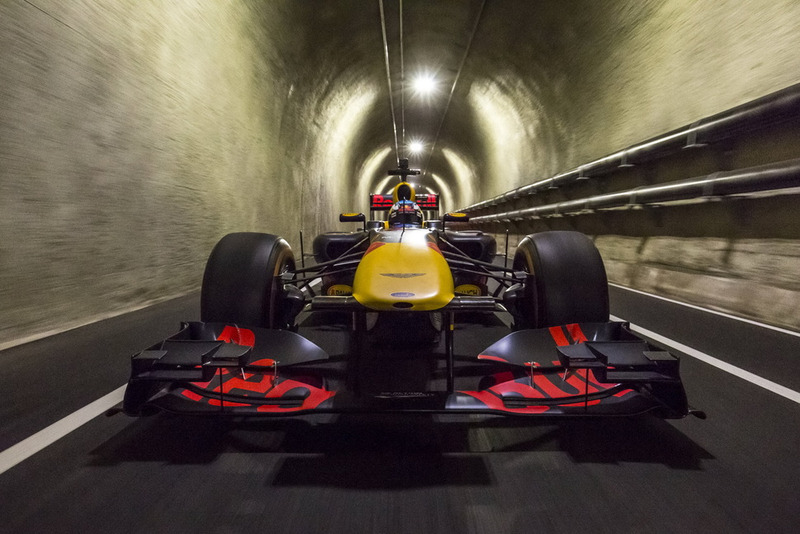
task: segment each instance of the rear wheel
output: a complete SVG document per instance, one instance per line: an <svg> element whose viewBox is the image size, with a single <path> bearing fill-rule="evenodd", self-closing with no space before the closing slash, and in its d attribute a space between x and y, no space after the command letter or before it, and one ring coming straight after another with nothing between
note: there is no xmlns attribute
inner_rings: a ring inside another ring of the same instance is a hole
<svg viewBox="0 0 800 534"><path fill-rule="evenodd" d="M295 269L294 256L287 242L278 236L259 233L244 232L229 234L223 237L213 249L206 264L201 293L201 320L205 322L221 322L267 328L285 328L289 326L282 309L280 274Z"/></svg>
<svg viewBox="0 0 800 534"><path fill-rule="evenodd" d="M609 320L609 305L607 277L601 256L591 240L581 232L565 231L553 231L529 235L519 243L514 258L514 269L533 274L533 283L527 283L524 299L517 306L516 322L518 328L538 328L583 322L605 322Z"/></svg>

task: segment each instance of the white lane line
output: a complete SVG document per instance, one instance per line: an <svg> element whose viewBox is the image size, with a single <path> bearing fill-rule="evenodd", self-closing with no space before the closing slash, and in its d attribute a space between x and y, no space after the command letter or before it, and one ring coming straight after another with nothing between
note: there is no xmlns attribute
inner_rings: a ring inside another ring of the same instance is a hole
<svg viewBox="0 0 800 534"><path fill-rule="evenodd" d="M716 315L730 319L754 325L759 327L768 329L796 337L800 337L800 332L790 330L749 319L688 303L675 300L669 298L620 285L612 283L609 283L610 286L667 302Z"/></svg>
<svg viewBox="0 0 800 534"><path fill-rule="evenodd" d="M78 428L122 401L126 385L123 385L110 393L96 400L84 407L5 450L0 453L0 475Z"/></svg>
<svg viewBox="0 0 800 534"><path fill-rule="evenodd" d="M695 349L644 328L631 324L631 330L655 341L667 347L695 358L736 376L788 399L800 404L800 393L728 363ZM615 321L624 321L626 320L612 315L610 318Z"/></svg>
<svg viewBox="0 0 800 534"><path fill-rule="evenodd" d="M0 474L10 469L116 405L122 401L126 384L106 395L0 453ZM677 351L702 361L795 402L800 404L800 393L766 379L647 329L631 324L631 330ZM612 315L610 320L619 321L626 320Z"/></svg>

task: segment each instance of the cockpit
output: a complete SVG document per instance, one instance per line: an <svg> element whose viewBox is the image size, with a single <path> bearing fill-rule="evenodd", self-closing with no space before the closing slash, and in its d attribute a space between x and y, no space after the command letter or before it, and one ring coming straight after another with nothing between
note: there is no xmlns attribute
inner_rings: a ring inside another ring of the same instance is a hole
<svg viewBox="0 0 800 534"><path fill-rule="evenodd" d="M388 224L390 228L421 228L423 224L423 212L416 203L408 200L398 200L392 207L389 214Z"/></svg>

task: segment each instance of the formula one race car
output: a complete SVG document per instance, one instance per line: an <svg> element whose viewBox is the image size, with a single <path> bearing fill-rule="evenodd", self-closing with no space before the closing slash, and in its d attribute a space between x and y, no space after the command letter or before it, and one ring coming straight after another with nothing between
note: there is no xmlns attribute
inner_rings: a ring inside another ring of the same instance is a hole
<svg viewBox="0 0 800 534"><path fill-rule="evenodd" d="M287 242L274 234L234 233L221 238L208 259L201 291L201 322L184 323L177 334L131 357L132 369L122 409L131 416L163 410L180 413L239 416L289 416L313 413L448 413L541 416L633 415L649 412L665 418L681 418L690 412L679 372L678 359L636 337L625 322L610 322L607 281L602 259L590 239L579 232L557 231L529 235L519 242L510 268L496 257L495 238L478 231L453 231L452 226L468 219L463 214L446 214L439 220L425 220L424 213L438 210L438 196L417 194L406 176L416 173L403 161L398 169L388 172L401 178L391 195L371 195L371 213L388 209L386 220L367 220L363 214L343 214L339 219L364 225L352 233L325 233L313 240L314 265L299 267Z"/></svg>

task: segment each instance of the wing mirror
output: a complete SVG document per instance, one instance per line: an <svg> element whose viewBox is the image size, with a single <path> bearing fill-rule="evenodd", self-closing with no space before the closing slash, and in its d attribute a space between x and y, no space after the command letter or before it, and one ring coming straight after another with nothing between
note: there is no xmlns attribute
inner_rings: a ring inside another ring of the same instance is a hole
<svg viewBox="0 0 800 534"><path fill-rule="evenodd" d="M341 213L339 217L340 222L365 222L367 217L362 213Z"/></svg>
<svg viewBox="0 0 800 534"><path fill-rule="evenodd" d="M466 213L454 212L452 213L448 213L444 214L443 219L442 217L443 222L465 222L469 221L469 217Z"/></svg>

